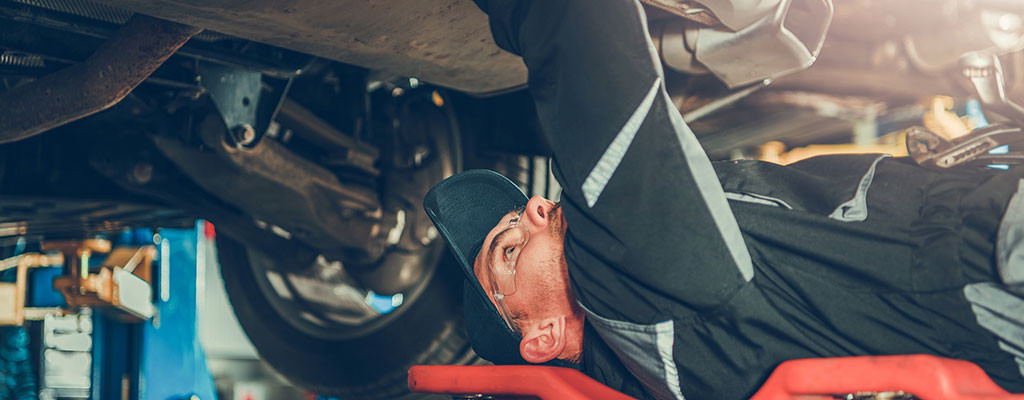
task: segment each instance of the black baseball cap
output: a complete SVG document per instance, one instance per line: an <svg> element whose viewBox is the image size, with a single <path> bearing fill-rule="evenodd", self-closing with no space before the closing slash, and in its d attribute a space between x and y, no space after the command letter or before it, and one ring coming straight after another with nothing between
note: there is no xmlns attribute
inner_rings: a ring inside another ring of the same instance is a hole
<svg viewBox="0 0 1024 400"><path fill-rule="evenodd" d="M424 208L461 267L466 277L463 293L464 311L470 342L475 352L481 357L496 364L528 364L519 354L519 344L522 338L510 329L484 291L474 273L473 263L482 247L485 237L506 214L527 204L528 198L514 183L498 173L487 170L470 170L445 179L430 190L424 198Z"/></svg>

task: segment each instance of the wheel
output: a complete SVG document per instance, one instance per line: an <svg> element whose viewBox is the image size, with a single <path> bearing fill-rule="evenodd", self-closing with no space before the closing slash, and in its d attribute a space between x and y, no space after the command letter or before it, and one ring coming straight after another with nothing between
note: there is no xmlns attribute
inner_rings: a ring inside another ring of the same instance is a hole
<svg viewBox="0 0 1024 400"><path fill-rule="evenodd" d="M226 292L240 322L262 358L293 383L321 394L351 399L387 399L413 397L407 390L407 369L416 364L467 364L479 362L468 343L462 321L461 300L462 276L421 208L422 197L433 184L461 169L461 139L451 111L432 102L429 91L426 96L411 97L396 108L395 131L390 133L391 151L399 161L384 169L386 178L381 193L384 210L400 217L405 227L401 237L375 267L319 257L309 265L287 265L291 258L250 246L220 235L217 245Z"/></svg>
<svg viewBox="0 0 1024 400"><path fill-rule="evenodd" d="M442 266L429 280L416 300L402 308L403 312L383 321L375 330L353 334L342 334L332 338L310 332L280 314L271 302L281 300L267 294L267 279L257 276L257 271L267 272L271 258L221 235L217 244L225 287L236 314L246 333L263 358L278 371L298 385L322 394L350 399L392 399L407 395L407 369L416 364L468 364L478 361L467 341L461 319L461 278L454 265ZM447 257L443 262L455 262Z"/></svg>

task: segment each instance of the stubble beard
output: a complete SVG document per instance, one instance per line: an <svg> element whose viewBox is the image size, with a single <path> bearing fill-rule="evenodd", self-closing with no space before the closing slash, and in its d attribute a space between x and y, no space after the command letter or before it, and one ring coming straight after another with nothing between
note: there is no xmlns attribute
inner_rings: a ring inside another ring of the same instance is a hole
<svg viewBox="0 0 1024 400"><path fill-rule="evenodd" d="M558 291L566 297L558 300L567 301L574 317L579 317L582 321L583 312L576 300L571 286L564 249L564 241L566 229L564 218L562 216L560 203L556 203L549 213L548 220L551 233L558 243L556 253L550 262L557 264L555 271L557 271L560 285ZM582 364L582 346L577 350L562 359L571 363L578 364ZM580 341L582 344L582 337Z"/></svg>
<svg viewBox="0 0 1024 400"><path fill-rule="evenodd" d="M549 233L554 240L553 248L549 258L543 261L544 267L543 269L545 277L539 284L544 285L544 292L549 294L549 301L566 301L562 296L568 283L568 274L564 250L564 232L563 225L560 213L560 204L556 203L554 207L550 210L547 216ZM575 301L573 298L568 300Z"/></svg>
<svg viewBox="0 0 1024 400"><path fill-rule="evenodd" d="M547 217L548 221L548 227L552 236L556 238L560 242L564 241L564 234L565 230L563 224L560 201L554 205L549 212Z"/></svg>

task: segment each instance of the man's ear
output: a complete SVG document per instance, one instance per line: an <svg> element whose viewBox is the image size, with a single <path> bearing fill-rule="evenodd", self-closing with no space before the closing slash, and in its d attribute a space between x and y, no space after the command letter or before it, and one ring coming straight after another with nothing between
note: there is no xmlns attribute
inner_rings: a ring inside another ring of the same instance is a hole
<svg viewBox="0 0 1024 400"><path fill-rule="evenodd" d="M547 362L560 356L566 347L566 317L563 316L545 318L537 324L529 327L520 343L520 353L525 361L536 364Z"/></svg>

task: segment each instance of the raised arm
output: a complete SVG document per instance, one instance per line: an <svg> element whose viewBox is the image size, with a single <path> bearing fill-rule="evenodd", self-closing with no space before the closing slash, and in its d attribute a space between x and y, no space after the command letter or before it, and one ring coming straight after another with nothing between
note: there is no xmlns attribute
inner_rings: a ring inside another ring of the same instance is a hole
<svg viewBox="0 0 1024 400"><path fill-rule="evenodd" d="M496 42L506 50L521 55L529 71L529 89L536 103L542 127L555 155L556 175L563 187L563 207L569 230L565 248L579 297L608 316L615 317L614 307L602 307L602 289L614 294L609 285L642 285L703 310L717 305L754 276L751 259L711 163L665 91L663 71L648 33L645 14L638 0L477 0L478 5L489 15ZM616 274L622 282L607 282L607 273ZM597 285L579 285L589 278Z"/></svg>

